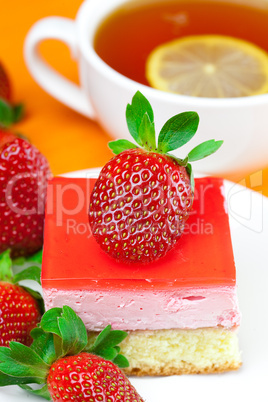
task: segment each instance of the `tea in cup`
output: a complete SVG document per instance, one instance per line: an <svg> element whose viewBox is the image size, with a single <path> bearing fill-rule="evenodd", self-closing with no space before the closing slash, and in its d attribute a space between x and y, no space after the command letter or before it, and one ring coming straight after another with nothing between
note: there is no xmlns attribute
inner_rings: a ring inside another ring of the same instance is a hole
<svg viewBox="0 0 268 402"><path fill-rule="evenodd" d="M268 45L266 32L268 24L268 4L266 0L229 0L224 3L217 0L204 1L198 0L147 1L103 0L89 0L81 5L75 21L59 17L50 17L36 23L28 34L25 44L25 59L29 69L36 81L48 92L57 99L86 116L97 121L115 138L129 138L125 117L125 109L137 89L148 98L155 112L156 118L156 129L160 130L165 121L173 115L190 110L198 112L200 116L200 124L197 137L179 153L181 158L198 143L208 139L225 140L221 150L213 156L196 163L196 169L202 172L216 175L245 174L263 167L267 164L268 146L268 122L266 117L268 108L268 94L264 93L256 95L232 97L209 97L167 92L150 87L146 70L147 61L151 53L162 44L168 43L176 38L191 36L219 35L223 37L230 36L247 41L267 51ZM38 51L38 45L41 41L52 38L61 40L69 46L79 65L80 79L80 86L75 85L57 73L43 61Z"/></svg>

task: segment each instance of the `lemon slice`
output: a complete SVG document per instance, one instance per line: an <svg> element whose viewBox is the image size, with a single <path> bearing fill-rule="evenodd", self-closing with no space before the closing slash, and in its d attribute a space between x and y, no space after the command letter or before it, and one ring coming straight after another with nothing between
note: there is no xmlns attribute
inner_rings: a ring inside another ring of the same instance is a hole
<svg viewBox="0 0 268 402"><path fill-rule="evenodd" d="M268 91L268 55L265 51L254 45L246 41L230 37L214 35L204 35L200 36L189 36L169 42L158 47L149 55L146 65L146 77L152 87L162 90L174 93L200 97L217 98L224 98L248 96L267 93Z"/></svg>

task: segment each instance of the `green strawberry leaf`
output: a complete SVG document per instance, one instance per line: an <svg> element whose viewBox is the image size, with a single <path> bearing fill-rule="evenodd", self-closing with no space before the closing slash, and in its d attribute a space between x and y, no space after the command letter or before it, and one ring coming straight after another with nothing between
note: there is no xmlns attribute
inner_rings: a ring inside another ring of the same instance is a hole
<svg viewBox="0 0 268 402"><path fill-rule="evenodd" d="M20 272L13 277L13 283L17 283L23 280L33 280L37 282L41 285L41 268L37 266L31 266Z"/></svg>
<svg viewBox="0 0 268 402"><path fill-rule="evenodd" d="M20 121L24 117L25 111L24 105L21 103L13 106L13 122L15 123Z"/></svg>
<svg viewBox="0 0 268 402"><path fill-rule="evenodd" d="M42 260L43 250L41 249L36 253L28 257L19 257L13 260L13 264L18 266L23 265L26 263L36 263L41 265L42 264Z"/></svg>
<svg viewBox="0 0 268 402"><path fill-rule="evenodd" d="M2 99L0 99L0 126L4 127L8 128L7 127L11 126L13 122L14 114L12 106Z"/></svg>
<svg viewBox="0 0 268 402"><path fill-rule="evenodd" d="M194 148L185 159L180 159L168 153L175 150L190 142L198 129L199 121L199 117L197 113L193 111L186 112L178 114L172 117L165 123L160 132L158 139L158 145L156 150L155 137L154 116L152 108L148 100L138 90L132 98L132 103L127 105L126 112L127 123L130 133L136 142L142 147L148 151L155 151L169 156L173 158L182 166L186 167L191 178L192 188L194 188L194 183L192 167L187 163L201 159L215 152L221 145L223 141L218 141L210 140ZM119 143L113 142L111 149L117 154L124 150L137 147L127 140L118 140L123 142Z"/></svg>
<svg viewBox="0 0 268 402"><path fill-rule="evenodd" d="M155 127L153 122L150 119L148 113L145 113L141 121L141 123L139 129L139 137L143 148L149 151L156 151L155 131Z"/></svg>
<svg viewBox="0 0 268 402"><path fill-rule="evenodd" d="M127 358L121 354L119 354L113 359L113 363L117 365L117 366L121 368L125 368L129 367L129 362Z"/></svg>
<svg viewBox="0 0 268 402"><path fill-rule="evenodd" d="M36 253L26 258L26 261L29 262L34 262L40 264L42 264L43 249L40 250Z"/></svg>
<svg viewBox="0 0 268 402"><path fill-rule="evenodd" d="M134 149L139 147L127 140L122 139L120 140L110 141L108 144L109 147L115 155L117 155L122 152L129 149Z"/></svg>
<svg viewBox="0 0 268 402"><path fill-rule="evenodd" d="M55 334L54 339L54 343L57 357L59 357L68 354L76 354L84 348L87 344L87 333L84 325L82 321L71 308L67 306L63 306L63 308L59 308L55 307L47 311L43 316L40 323L40 327L46 332L49 332Z"/></svg>
<svg viewBox="0 0 268 402"><path fill-rule="evenodd" d="M152 108L148 100L138 91L137 91L132 99L132 104L128 104L126 110L126 118L129 131L134 140L140 145L143 145L139 135L139 131L140 127L144 114L148 114L150 121L153 122L154 120L154 116Z"/></svg>
<svg viewBox="0 0 268 402"><path fill-rule="evenodd" d="M36 383L36 378L34 377L23 377L25 378L20 377L16 377L7 375L0 371L0 387L11 385L18 385L28 383Z"/></svg>
<svg viewBox="0 0 268 402"><path fill-rule="evenodd" d="M223 143L223 141L216 141L214 139L203 142L194 148L194 149L189 152L188 157L189 162L191 162L199 160L204 158L214 153L220 148Z"/></svg>
<svg viewBox="0 0 268 402"><path fill-rule="evenodd" d="M128 336L127 332L119 330L111 330L107 337L106 338L102 343L101 345L105 347L105 348L117 346L120 343ZM100 348L100 346L97 347Z"/></svg>
<svg viewBox="0 0 268 402"><path fill-rule="evenodd" d="M107 325L100 333L97 337L93 345L90 349L92 351L94 348L95 350L99 347L101 349L103 344L104 344L106 339L109 335L111 331L111 325Z"/></svg>
<svg viewBox="0 0 268 402"><path fill-rule="evenodd" d="M93 354L95 351L98 355L98 350L104 350L104 349L117 346L120 343L128 336L127 332L118 330L113 330L111 329L111 325L109 325L99 334L90 350Z"/></svg>
<svg viewBox="0 0 268 402"><path fill-rule="evenodd" d="M68 306L63 306L63 312L60 318L58 318L58 323L61 335L62 341L62 347L64 355L68 354L70 355L74 355L79 353L86 347L88 338L87 337L87 332L84 324L80 317L78 317L74 311Z"/></svg>
<svg viewBox="0 0 268 402"><path fill-rule="evenodd" d="M26 258L24 257L18 257L14 259L13 260L13 264L16 266L23 266L25 264L26 260Z"/></svg>
<svg viewBox="0 0 268 402"><path fill-rule="evenodd" d="M115 348L111 347L100 350L98 350L98 356L102 357L107 360L113 361L115 359L118 354L117 350Z"/></svg>
<svg viewBox="0 0 268 402"><path fill-rule="evenodd" d="M0 280L3 281L12 283L13 281L12 261L10 255L10 250L7 250L0 254Z"/></svg>
<svg viewBox="0 0 268 402"><path fill-rule="evenodd" d="M39 383L43 382L47 375L49 367L33 349L17 342L10 342L9 348L5 347L0 347L0 371L5 374L16 377L25 378L31 378L36 380L33 382Z"/></svg>
<svg viewBox="0 0 268 402"><path fill-rule="evenodd" d="M108 360L114 361L120 367L128 367L128 361L123 355L119 354L121 348L116 344L123 340L128 335L125 331L112 330L110 324L103 330L96 339L93 347L87 346L88 339L86 329L82 321L71 308L67 306L63 306L63 308L52 308L45 313L37 327L32 330L31 334L33 341L30 348L17 342L10 342L10 347L0 347L0 386L11 385L19 385L24 389L36 395L49 399L49 395L45 386L38 389L33 389L25 384L35 383L40 385L45 383L51 364L60 357L67 355L76 355L83 351L94 353ZM61 343L60 347L57 346Z"/></svg>
<svg viewBox="0 0 268 402"><path fill-rule="evenodd" d="M13 106L4 100L0 98L0 126L7 128L12 125L12 124L17 122L20 121L24 114L24 108L22 104L20 104Z"/></svg>
<svg viewBox="0 0 268 402"><path fill-rule="evenodd" d="M33 339L34 340L38 339L40 337L45 334L47 333L41 328L40 324L39 322L35 328L31 330L31 335ZM32 346L31 344L30 348Z"/></svg>
<svg viewBox="0 0 268 402"><path fill-rule="evenodd" d="M61 334L58 323L58 318L61 316L62 312L62 308L54 307L56 308L52 308L47 311L46 311L41 320L40 325L42 329L46 332L50 332L57 335L61 338Z"/></svg>
<svg viewBox="0 0 268 402"><path fill-rule="evenodd" d="M38 389L34 389L29 386L25 384L26 385L19 385L20 387L28 392L37 396L43 397L45 399L50 401L52 399L50 393L49 393L47 384L43 386L44 387Z"/></svg>
<svg viewBox="0 0 268 402"><path fill-rule="evenodd" d="M30 347L33 350L40 356L42 360L43 360L49 365L50 365L56 360L58 356L56 354L53 335L52 333L48 333L37 327L38 328L34 328L31 332L31 335L33 339L33 341Z"/></svg>
<svg viewBox="0 0 268 402"><path fill-rule="evenodd" d="M117 343L121 343L127 336L127 332L118 330L112 330L110 325L109 325L98 335L93 344L90 338L90 344L86 347L85 351L98 355L108 360L112 361L120 367L128 367L129 364L127 359L121 354L122 358L117 359L120 348ZM122 366L118 365L120 364L125 364ZM118 360L118 363L115 362Z"/></svg>
<svg viewBox="0 0 268 402"><path fill-rule="evenodd" d="M160 132L158 140L158 152L162 153L166 153L181 147L187 143L195 134L197 130L199 122L199 115L195 112L185 112L174 116L165 123Z"/></svg>

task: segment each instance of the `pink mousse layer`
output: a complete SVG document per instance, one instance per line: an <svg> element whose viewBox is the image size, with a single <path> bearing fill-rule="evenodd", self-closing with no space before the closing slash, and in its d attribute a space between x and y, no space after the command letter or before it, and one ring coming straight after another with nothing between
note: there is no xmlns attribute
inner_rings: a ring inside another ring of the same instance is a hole
<svg viewBox="0 0 268 402"><path fill-rule="evenodd" d="M165 291L154 291L150 290L142 291L131 291L117 290L112 292L97 290L65 290L49 288L43 289L46 309L68 305L74 309L84 322L88 330L99 331L110 323L114 329L127 330L152 330L177 328L184 329L192 329L210 327L223 327L230 329L240 324L240 317L235 286L187 288Z"/></svg>

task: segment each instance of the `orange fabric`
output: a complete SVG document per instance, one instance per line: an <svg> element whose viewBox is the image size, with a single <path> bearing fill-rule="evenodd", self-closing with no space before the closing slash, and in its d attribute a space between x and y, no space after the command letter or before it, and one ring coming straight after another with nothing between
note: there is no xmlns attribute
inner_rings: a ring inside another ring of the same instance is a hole
<svg viewBox="0 0 268 402"><path fill-rule="evenodd" d="M23 59L23 43L26 35L31 26L38 20L47 16L57 15L74 18L82 0L41 0L37 1L29 0L13 0L2 2L0 16L0 28L1 32L0 47L0 59L6 67L12 80L14 99L25 103L27 114L23 121L14 128L28 137L37 148L47 156L53 173L56 174L103 165L112 155L107 146L107 142L110 138L96 123L85 118L56 101L46 93L37 85L28 72ZM76 63L70 57L69 50L61 43L49 41L41 45L41 50L48 61L59 71L69 78L77 82L78 78ZM242 184L259 191L268 196L268 167L262 171L242 179ZM232 175L229 179L235 179Z"/></svg>

